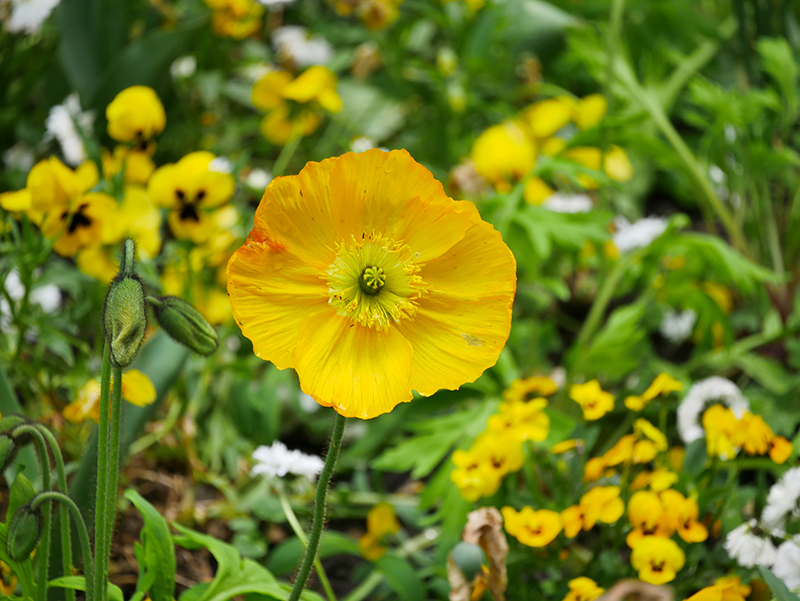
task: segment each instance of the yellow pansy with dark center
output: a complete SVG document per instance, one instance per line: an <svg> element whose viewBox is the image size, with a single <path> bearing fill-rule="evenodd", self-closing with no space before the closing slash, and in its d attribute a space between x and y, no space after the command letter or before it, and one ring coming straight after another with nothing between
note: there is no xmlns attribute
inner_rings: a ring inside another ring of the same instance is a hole
<svg viewBox="0 0 800 601"><path fill-rule="evenodd" d="M102 192L89 192L75 198L63 208L49 211L42 223L42 232L46 237L55 239L54 250L62 256L69 257L74 256L78 251L93 246L115 242L119 237L121 224L116 218L119 212L118 205L114 198Z"/></svg>
<svg viewBox="0 0 800 601"><path fill-rule="evenodd" d="M282 368L295 368L303 390L324 406L332 406L343 415L370 419L412 399L412 390L427 396L442 388L451 390L474 380L497 360L508 336L516 281L514 257L492 226L482 221L473 203L452 201L432 175L406 152L374 150L307 164L298 175L275 178L268 186L255 215L253 230L228 263L228 287L234 318L252 343L256 355Z"/></svg>

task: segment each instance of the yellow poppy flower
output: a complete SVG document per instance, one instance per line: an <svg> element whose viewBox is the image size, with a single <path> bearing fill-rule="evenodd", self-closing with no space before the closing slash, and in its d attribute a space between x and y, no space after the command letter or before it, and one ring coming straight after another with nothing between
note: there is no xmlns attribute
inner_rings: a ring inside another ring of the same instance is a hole
<svg viewBox="0 0 800 601"><path fill-rule="evenodd" d="M598 522L609 524L616 522L624 513L625 507L624 503L620 497L620 489L616 486L597 486L590 490L581 497L579 504L583 513L584 525L584 529L588 531Z"/></svg>
<svg viewBox="0 0 800 601"><path fill-rule="evenodd" d="M229 201L235 189L235 180L232 175L211 170L209 166L216 156L206 151L198 151L186 155L176 163L160 167L152 176L148 184L148 194L155 203L170 210L168 222L173 233L178 239L189 239L196 243L203 243L213 232L213 223L209 216L209 211Z"/></svg>
<svg viewBox="0 0 800 601"><path fill-rule="evenodd" d="M559 513L551 510L535 510L528 505L518 512L512 507L507 506L500 509L504 519L504 527L509 534L517 538L520 543L533 547L544 547L554 540L562 529L561 517Z"/></svg>
<svg viewBox="0 0 800 601"><path fill-rule="evenodd" d="M673 580L676 576L678 571L685 565L685 554L675 542L671 539L653 536L643 538L631 552L631 564L638 572L639 579L650 584L664 584Z"/></svg>
<svg viewBox="0 0 800 601"><path fill-rule="evenodd" d="M497 232L481 219L473 203L451 201L437 181L405 151L386 152L377 149L307 164L298 176L278 177L270 183L256 212L254 228L228 264L228 286L234 317L258 356L283 369L293 366L298 374L301 388L323 406L333 406L341 415L373 418L412 398L412 389L429 396L441 388L454 389L475 379L496 361L510 331L511 307L516 284L514 257Z"/></svg>
<svg viewBox="0 0 800 601"><path fill-rule="evenodd" d="M569 394L570 398L580 405L582 410L584 419L589 420L597 420L614 408L614 396L610 393L603 391L600 386L599 381L595 379L583 384L576 384L571 386Z"/></svg>
<svg viewBox="0 0 800 601"><path fill-rule="evenodd" d="M607 102L604 95L600 94L592 94L581 99L574 105L573 120L578 129L582 130L586 130L591 128L598 124L605 116L607 109Z"/></svg>
<svg viewBox="0 0 800 601"><path fill-rule="evenodd" d="M521 117L536 139L549 138L572 120L573 112L575 108L575 100L568 96L559 96L534 103L522 110Z"/></svg>
<svg viewBox="0 0 800 601"><path fill-rule="evenodd" d="M212 25L214 30L218 35L238 39L243 39L257 33L262 26L262 16L264 12L264 6L254 0L203 0L212 10Z"/></svg>
<svg viewBox="0 0 800 601"><path fill-rule="evenodd" d="M508 191L510 182L516 182L529 173L536 165L536 147L523 130L515 121L507 121L500 124L492 126L481 133L473 144L470 154L470 158L474 164L476 171L495 187L500 186L499 191Z"/></svg>
<svg viewBox="0 0 800 601"><path fill-rule="evenodd" d="M568 582L569 591L563 601L592 601L604 593L605 589L600 587L591 579L587 577L578 577Z"/></svg>
<svg viewBox="0 0 800 601"><path fill-rule="evenodd" d="M119 142L134 142L140 144L151 139L163 131L166 123L166 118L163 105L153 89L146 86L132 86L120 92L106 108L106 117L108 121L108 135Z"/></svg>
<svg viewBox="0 0 800 601"><path fill-rule="evenodd" d="M63 415L66 420L72 423L79 423L89 418L97 422L99 421L100 396L101 392L100 381L95 378L88 381L78 392L77 398L63 409ZM121 395L123 399L137 406L144 406L156 401L157 392L148 376L136 369L132 369L123 373L121 389Z"/></svg>

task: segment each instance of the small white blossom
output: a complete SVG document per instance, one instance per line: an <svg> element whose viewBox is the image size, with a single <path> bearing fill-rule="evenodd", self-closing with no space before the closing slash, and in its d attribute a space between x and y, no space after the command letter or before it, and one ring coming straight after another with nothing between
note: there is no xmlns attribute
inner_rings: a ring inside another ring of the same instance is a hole
<svg viewBox="0 0 800 601"><path fill-rule="evenodd" d="M713 183L720 185L725 183L726 179L726 175L724 171L720 167L716 165L711 165L708 170L709 176Z"/></svg>
<svg viewBox="0 0 800 601"><path fill-rule="evenodd" d="M290 473L312 479L316 478L323 466L323 461L319 456L307 455L298 450L290 450L281 442L277 441L270 446L260 446L253 453L253 458L257 462L250 472L254 475L261 475L283 477Z"/></svg>
<svg viewBox="0 0 800 601"><path fill-rule="evenodd" d="M726 140L729 144L733 144L737 139L737 135L736 128L731 124L726 124L724 127L724 135Z"/></svg>
<svg viewBox="0 0 800 601"><path fill-rule="evenodd" d="M227 158L223 156L219 156L211 160L208 165L208 170L212 172L216 172L226 174L230 174L233 169L233 163Z"/></svg>
<svg viewBox="0 0 800 601"><path fill-rule="evenodd" d="M270 9L274 9L281 6L292 4L296 0L258 0L260 3Z"/></svg>
<svg viewBox="0 0 800 601"><path fill-rule="evenodd" d="M555 212L564 213L584 213L590 211L593 206L591 198L584 194L576 194L572 195L556 193L549 196L544 202L542 206L547 209Z"/></svg>
<svg viewBox="0 0 800 601"><path fill-rule="evenodd" d="M86 152L80 132L82 130L86 136L91 134L94 117L94 111L82 111L78 95L74 93L68 96L62 105L57 105L51 108L45 123L47 129L46 140L55 137L61 146L65 162L72 166L76 166L86 160Z"/></svg>
<svg viewBox="0 0 800 601"><path fill-rule="evenodd" d="M372 149L376 147L375 141L370 138L366 136L361 136L353 139L350 143L350 149L352 152L359 153Z"/></svg>
<svg viewBox="0 0 800 601"><path fill-rule="evenodd" d="M777 557L772 569L773 573L782 580L790 591L797 592L800 588L800 536L795 536L794 538L781 544L777 550Z"/></svg>
<svg viewBox="0 0 800 601"><path fill-rule="evenodd" d="M662 336L673 343L679 344L687 339L691 336L697 317L696 311L689 309L678 312L669 310L663 315L659 330Z"/></svg>
<svg viewBox="0 0 800 601"><path fill-rule="evenodd" d="M298 67L326 64L333 57L333 46L320 36L310 36L308 30L299 26L285 26L274 30L273 35L273 47L277 53L291 61Z"/></svg>
<svg viewBox="0 0 800 601"><path fill-rule="evenodd" d="M275 67L265 62L258 62L246 66L242 72L243 76L249 80L255 82L259 80L269 73L275 70Z"/></svg>
<svg viewBox="0 0 800 601"><path fill-rule="evenodd" d="M787 518L791 515L797 516L800 512L798 508L798 501L800 501L800 467L796 467L787 471L769 490L766 505L762 513L762 520L765 526L772 528L781 527L785 525Z"/></svg>
<svg viewBox="0 0 800 601"><path fill-rule="evenodd" d="M5 165L8 170L17 170L27 172L33 167L35 160L34 154L27 144L22 142L18 142L8 149L3 154L3 160Z"/></svg>
<svg viewBox="0 0 800 601"><path fill-rule="evenodd" d="M170 72L173 78L178 79L187 79L194 75L197 66L196 59L193 55L187 55L177 59L170 65Z"/></svg>
<svg viewBox="0 0 800 601"><path fill-rule="evenodd" d="M263 191L272 180L272 175L267 171L259 168L255 168L250 171L244 182L247 187L259 191Z"/></svg>
<svg viewBox="0 0 800 601"><path fill-rule="evenodd" d="M28 34L32 34L37 32L56 6L59 4L60 0L11 0L11 15L7 22L6 27L8 31L15 33L24 32Z"/></svg>
<svg viewBox="0 0 800 601"><path fill-rule="evenodd" d="M309 395L300 391L299 398L299 403L302 410L307 413L315 413L320 409L320 405Z"/></svg>
<svg viewBox="0 0 800 601"><path fill-rule="evenodd" d="M614 220L614 224L616 228L613 238L614 245L620 252L624 252L648 246L666 230L667 226L667 219L659 217L646 217L631 224L624 216L617 216Z"/></svg>
<svg viewBox="0 0 800 601"><path fill-rule="evenodd" d="M682 439L686 444L703 437L705 433L700 423L700 417L708 403L715 402L723 404L730 408L736 417L740 418L746 410L749 410L749 403L735 384L725 378L714 376L696 383L687 392L677 410L677 428Z"/></svg>
<svg viewBox="0 0 800 601"><path fill-rule="evenodd" d="M61 305L61 291L54 283L31 289L29 297L29 302L42 308L45 313L52 313ZM3 286L7 295L15 305L21 301L25 294L25 288L15 268L6 277ZM3 294L0 298L0 328L5 331L11 326L11 307L6 297Z"/></svg>
<svg viewBox="0 0 800 601"><path fill-rule="evenodd" d="M736 561L741 567L753 567L757 565L768 567L772 566L776 560L776 549L766 533L754 531L757 527L757 520L753 519L748 522L742 524L733 530L727 535L724 546L729 556Z"/></svg>

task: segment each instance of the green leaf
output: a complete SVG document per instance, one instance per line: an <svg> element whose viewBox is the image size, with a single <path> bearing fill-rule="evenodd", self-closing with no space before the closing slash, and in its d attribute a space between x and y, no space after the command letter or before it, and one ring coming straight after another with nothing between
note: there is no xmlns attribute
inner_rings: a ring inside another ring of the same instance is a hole
<svg viewBox="0 0 800 601"><path fill-rule="evenodd" d="M378 142L384 140L399 130L405 121L405 109L401 103L385 95L377 89L365 83L354 81L340 81L337 90L343 101L343 109L334 119L353 135L367 136Z"/></svg>
<svg viewBox="0 0 800 601"><path fill-rule="evenodd" d="M776 394L782 395L788 393L795 381L784 368L781 363L771 358L753 353L748 353L738 357L736 361L736 365L749 376L758 382L766 389Z"/></svg>
<svg viewBox="0 0 800 601"><path fill-rule="evenodd" d="M9 503L6 515L6 523L9 523L11 519L18 509L29 502L36 493L35 489L30 481L22 474L18 474L14 480L10 489L9 496Z"/></svg>
<svg viewBox="0 0 800 601"><path fill-rule="evenodd" d="M554 245L564 250L579 251L584 245L587 240L600 244L609 238L609 234L604 225L608 218L608 213L600 211L572 214L554 212L544 208L527 205L514 215L513 221L525 230L535 250L542 260L547 259L550 255Z"/></svg>
<svg viewBox="0 0 800 601"><path fill-rule="evenodd" d="M247 593L258 593L274 599L285 599L289 596L287 590L279 584L271 572L253 560L242 558L234 547L213 537L199 533L178 524L172 524L181 534L174 537L176 544L189 549L207 548L219 564L213 580L200 596L193 597L192 601L225 601L235 596Z"/></svg>
<svg viewBox="0 0 800 601"><path fill-rule="evenodd" d="M50 581L47 586L52 587L63 588L82 591L86 591L85 580L84 576L63 576ZM109 597L112 601L124 601L123 593L119 587L110 583L109 583L107 588Z"/></svg>
<svg viewBox="0 0 800 601"><path fill-rule="evenodd" d="M405 559L393 554L387 553L375 563L375 568L383 574L387 582L403 601L417 601L425 598L425 591L421 580L416 571L409 562Z"/></svg>
<svg viewBox="0 0 800 601"><path fill-rule="evenodd" d="M800 601L800 598L795 594L789 591L785 584L771 572L769 568L759 565L757 568L763 579L769 587L776 601Z"/></svg>
<svg viewBox="0 0 800 601"><path fill-rule="evenodd" d="M298 566L303 554L304 546L297 537L292 537L281 543L273 549L265 565L274 575L284 576L292 573ZM340 555L347 555L360 556L358 544L352 537L330 530L323 533L320 543L319 552L319 558L325 558Z"/></svg>
<svg viewBox="0 0 800 601"><path fill-rule="evenodd" d="M791 48L786 40L782 38L761 38L758 43L758 51L761 56L765 70L774 78L778 85L782 96L788 108L787 118L793 121L796 117L799 102L796 84L800 70L794 56Z"/></svg>
<svg viewBox="0 0 800 601"><path fill-rule="evenodd" d="M175 586L176 560L173 546L171 533L167 522L149 502L133 489L128 489L124 495L137 509L145 520L140 535L142 542L141 551L141 557L137 556L140 572L137 592L149 591L151 599L155 601L170 601L174 598ZM146 579L152 582L146 587L141 585Z"/></svg>
<svg viewBox="0 0 800 601"><path fill-rule="evenodd" d="M438 417L414 424L413 428L421 433L387 450L371 464L375 469L401 472L412 470L411 478L420 478L430 473L454 445L462 440L469 440L478 434L483 428L488 418L496 408L495 403L483 403L471 409L442 417Z"/></svg>

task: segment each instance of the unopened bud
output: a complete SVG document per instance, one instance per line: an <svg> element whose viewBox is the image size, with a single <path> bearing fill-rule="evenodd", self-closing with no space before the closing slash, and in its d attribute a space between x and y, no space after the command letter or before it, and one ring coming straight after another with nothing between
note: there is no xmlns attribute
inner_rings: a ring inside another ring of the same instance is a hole
<svg viewBox="0 0 800 601"><path fill-rule="evenodd" d="M134 275L126 276L121 273L112 282L106 297L104 312L104 323L106 339L111 346L111 357L114 364L120 367L125 367L131 364L135 358L144 338L147 324L144 289L140 280Z"/></svg>
<svg viewBox="0 0 800 601"><path fill-rule="evenodd" d="M28 419L24 416L19 414L10 414L5 416L0 419L0 432L8 432L20 425L26 424L30 423Z"/></svg>
<svg viewBox="0 0 800 601"><path fill-rule="evenodd" d="M10 559L19 562L28 559L41 538L41 513L39 509L33 509L30 502L17 510L8 526L7 539L7 552Z"/></svg>
<svg viewBox="0 0 800 601"><path fill-rule="evenodd" d="M164 296L157 299L149 299L153 306L156 319L163 330L176 341L201 355L206 356L213 354L218 346L218 336L215 330L191 304L179 298L171 296Z"/></svg>
<svg viewBox="0 0 800 601"><path fill-rule="evenodd" d="M478 573L481 569L481 566L484 561L484 554L482 550L479 546L465 542L459 542L453 549L450 555L451 559L462 572L467 581L471 581Z"/></svg>

